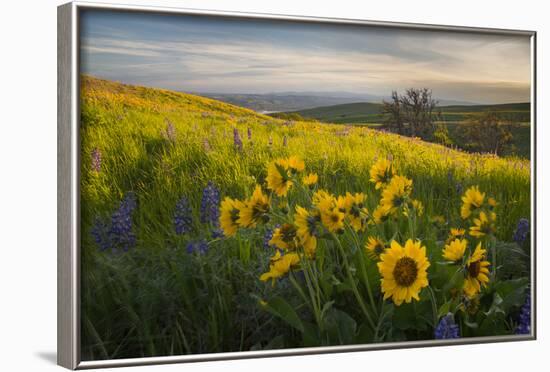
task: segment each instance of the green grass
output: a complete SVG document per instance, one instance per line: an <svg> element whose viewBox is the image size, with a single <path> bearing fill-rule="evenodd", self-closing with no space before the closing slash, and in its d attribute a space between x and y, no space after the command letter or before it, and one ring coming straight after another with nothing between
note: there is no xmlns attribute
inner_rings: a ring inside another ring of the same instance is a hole
<svg viewBox="0 0 550 372"><path fill-rule="evenodd" d="M523 124L513 129L512 133L514 137L513 144L515 148L514 151L509 151L504 155L517 155L522 157L529 158L531 141L530 136L530 127L524 123L530 123L530 103L513 103L511 104L487 105L465 105L443 106L439 107L442 113L443 122L447 125L451 139L460 147L460 133L462 126L466 124L468 120L474 119L485 112L490 111L498 112L505 117L511 118L514 122ZM375 128L381 125L386 118L382 113L382 104L361 102L320 107L306 110L298 111L289 114L297 114L305 118L314 119L324 122L367 126Z"/></svg>
<svg viewBox="0 0 550 372"><path fill-rule="evenodd" d="M434 251L439 232L428 223L428 216L442 215L452 227L462 224L459 214L461 193L469 186L476 185L499 201L497 238L509 242L518 218L530 216L530 164L528 160L467 153L362 127L345 128L340 125L305 122L287 122L214 100L182 93L124 85L83 76L82 80L81 131L82 163L81 171L82 255L82 352L83 360L252 350L365 341L371 336L357 331L357 338L341 339L327 336L314 342L258 304L259 299L287 298L300 319L310 322L312 315L293 293L292 285L285 279L273 287L258 280L259 275L267 270L271 253L262 247L264 230L251 231L232 239L212 239L209 235L210 228L198 222L202 190L211 180L220 190L222 197L246 198L256 184L264 184L267 163L279 157L296 155L305 160L307 169L320 175L319 186L339 195L349 191L366 193L371 211L377 205L377 192L369 181L369 169L377 158L391 156L400 173L414 181L414 197L422 201L427 211L419 232ZM90 234L97 218L108 221L124 196L133 191L137 199L132 228L137 238L136 246L127 253L101 252ZM194 211L194 230L184 235L175 234L173 218L176 203L185 195ZM205 256L186 254L187 243L208 239L209 249ZM335 305L349 310L351 318L361 319L356 305L341 287L344 294ZM93 171L91 158L94 151L101 152L101 171ZM243 142L243 150L236 149L233 143L233 129L238 129ZM295 193L293 203L307 203L304 194ZM320 246L330 258L333 245ZM169 123L174 127L174 137L165 134ZM416 336L401 332L392 339ZM422 337L430 337L430 331L425 331ZM250 128L251 140L246 134Z"/></svg>

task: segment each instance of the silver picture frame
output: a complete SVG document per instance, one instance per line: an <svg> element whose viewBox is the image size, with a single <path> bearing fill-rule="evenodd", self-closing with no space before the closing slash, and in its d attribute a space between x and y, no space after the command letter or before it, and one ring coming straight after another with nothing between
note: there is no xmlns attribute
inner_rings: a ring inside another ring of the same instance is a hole
<svg viewBox="0 0 550 372"><path fill-rule="evenodd" d="M536 59L537 35L535 31L403 23L350 19L328 18L191 9L147 6L131 6L76 1L58 6L58 105L57 208L57 349L57 363L69 369L80 369L223 360L360 351L483 343L536 340L536 212L536 120L537 116L536 97ZM524 335L480 337L450 340L401 342L261 351L231 352L223 353L90 361L82 361L80 357L80 160L79 115L79 12L86 9L103 9L130 12L163 13L187 15L203 15L249 19L281 20L300 22L370 26L392 28L505 35L528 36L531 41L531 217L532 224L531 237L531 295L532 301L531 334Z"/></svg>

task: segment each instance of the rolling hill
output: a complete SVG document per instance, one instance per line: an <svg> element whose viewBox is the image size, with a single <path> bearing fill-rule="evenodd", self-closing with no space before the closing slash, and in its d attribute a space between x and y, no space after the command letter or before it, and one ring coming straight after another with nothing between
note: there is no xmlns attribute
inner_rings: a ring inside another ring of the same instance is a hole
<svg viewBox="0 0 550 372"><path fill-rule="evenodd" d="M382 104L378 103L362 102L342 104L318 107L294 112L306 118L313 118L320 121L336 123L380 123L384 118L382 114ZM511 104L485 105L459 105L443 106L439 107L441 110L445 121L462 121L466 119L468 115L475 115L489 110L516 115L520 121L525 122L529 121L530 113L530 103L513 103Z"/></svg>

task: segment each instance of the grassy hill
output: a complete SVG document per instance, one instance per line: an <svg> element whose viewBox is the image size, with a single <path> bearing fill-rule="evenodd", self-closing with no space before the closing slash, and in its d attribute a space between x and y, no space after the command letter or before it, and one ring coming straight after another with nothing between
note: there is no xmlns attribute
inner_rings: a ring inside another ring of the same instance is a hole
<svg viewBox="0 0 550 372"><path fill-rule="evenodd" d="M466 188L475 185L498 201L497 238L510 241L518 219L530 216L530 164L528 160L466 153L441 146L360 126L354 127L277 119L215 100L177 92L133 86L83 76L81 81L81 214L82 290L82 354L84 360L264 349L308 346L296 331L258 305L264 298L289 297L293 287L289 283L273 286L257 280L268 267L271 253L264 246L265 231L248 229L230 240L213 235L213 226L200 221L206 187L214 184L221 198L228 197L243 199L250 196L255 185L265 185L266 167L273 159L295 155L305 160L307 171L319 174L318 186L340 196L348 192L363 192L367 195L365 206L371 211L377 207L380 193L370 181L369 170L378 158L391 158L399 174L409 177L414 185L413 197L424 203L424 213L414 222L419 226L413 233L426 244L429 256L440 254L440 240L445 239L449 227L468 227L460 216L461 196ZM107 224L118 222L131 249L102 250L101 241ZM176 232L175 211L185 212L190 228L184 235ZM294 203L307 203L297 184L287 199ZM206 244L206 254L188 254L196 244ZM355 304L342 307L357 319L362 319ZM326 245L326 254L314 264L330 259L335 247ZM311 318L306 307L296 305L301 317ZM339 275L336 268L326 276L328 286L335 282L332 275ZM332 292L350 293L343 285ZM284 200L273 197L280 207L284 211ZM378 235L385 232L382 224L379 230L371 230ZM411 225L403 224L402 231L409 231ZM426 337L434 337L431 327ZM377 275L376 267L371 265L373 275ZM346 342L371 342L361 339ZM378 276L371 283L380 283Z"/></svg>
<svg viewBox="0 0 550 372"><path fill-rule="evenodd" d="M513 103L511 104L485 105L456 105L439 107L442 113L443 119L449 130L450 137L460 146L458 138L461 131L468 119L473 118L487 111L494 111L508 117L512 120L524 124L513 129L515 154L526 158L530 158L530 126L525 124L530 121L530 103ZM299 115L306 120L312 119L330 123L361 125L376 127L382 124L385 118L381 112L383 104L363 102L318 107L311 109L285 113L272 114L272 116L293 116Z"/></svg>
<svg viewBox="0 0 550 372"><path fill-rule="evenodd" d="M383 104L364 102L326 106L305 110L295 112L306 118L313 118L324 122L341 123L379 123L383 121L384 117L381 113ZM462 121L466 119L470 116L474 116L480 113L488 111L494 111L506 114L512 114L516 116L519 121L526 122L530 120L530 103L514 103L512 104L486 105L463 105L443 106L439 107L443 115L444 121Z"/></svg>

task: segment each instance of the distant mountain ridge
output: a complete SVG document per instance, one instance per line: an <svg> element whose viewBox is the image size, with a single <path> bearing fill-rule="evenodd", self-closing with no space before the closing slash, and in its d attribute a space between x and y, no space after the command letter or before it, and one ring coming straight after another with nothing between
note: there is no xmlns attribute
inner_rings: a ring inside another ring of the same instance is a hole
<svg viewBox="0 0 550 372"><path fill-rule="evenodd" d="M384 100L390 99L390 96L382 96L366 94L360 94L345 92L290 92L283 92L260 94L217 93L192 93L202 96L218 100L243 107L248 108L261 113L284 112L304 110L320 107L361 102L371 102L379 105ZM438 101L443 105L474 105L475 103L443 99Z"/></svg>

